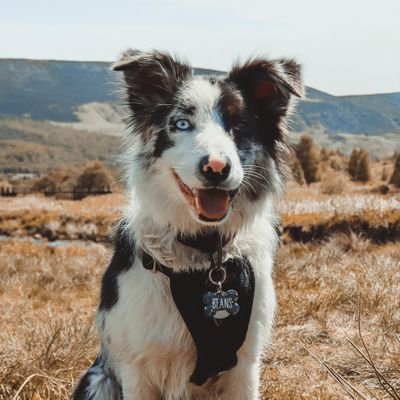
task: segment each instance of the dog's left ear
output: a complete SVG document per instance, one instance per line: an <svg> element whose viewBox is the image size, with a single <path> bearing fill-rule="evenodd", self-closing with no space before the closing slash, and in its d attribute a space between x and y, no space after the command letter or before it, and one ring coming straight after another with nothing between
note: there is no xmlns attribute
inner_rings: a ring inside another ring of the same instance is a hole
<svg viewBox="0 0 400 400"><path fill-rule="evenodd" d="M304 95L304 89L301 78L301 66L293 60L289 59L268 60L266 59L251 59L244 64L234 67L227 77L227 81L231 82L240 90L244 97L246 102L253 108L256 115L261 115L266 112L281 116L286 115L290 100L292 96L301 97Z"/></svg>

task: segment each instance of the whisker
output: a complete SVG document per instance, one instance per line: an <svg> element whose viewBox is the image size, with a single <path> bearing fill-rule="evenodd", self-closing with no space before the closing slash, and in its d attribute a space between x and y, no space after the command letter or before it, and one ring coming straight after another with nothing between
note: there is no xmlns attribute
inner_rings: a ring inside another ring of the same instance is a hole
<svg viewBox="0 0 400 400"><path fill-rule="evenodd" d="M252 172L246 172L245 175L246 176L255 180L260 180L265 182L269 182L269 181L268 177L264 176L263 175Z"/></svg>
<svg viewBox="0 0 400 400"><path fill-rule="evenodd" d="M252 169L256 168L268 171L268 168L267 168L263 166L249 164L245 164L241 166L244 168L248 168Z"/></svg>
<svg viewBox="0 0 400 400"><path fill-rule="evenodd" d="M269 187L265 184L259 181L257 181L257 184L264 188L264 189L268 190L271 188ZM265 183L269 183L268 179L267 181L266 179Z"/></svg>
<svg viewBox="0 0 400 400"><path fill-rule="evenodd" d="M246 171L246 175L259 178L265 180L267 179L266 176L263 175L259 173L252 171Z"/></svg>
<svg viewBox="0 0 400 400"><path fill-rule="evenodd" d="M245 183L250 186L251 190L252 189L255 193L256 191L254 187L249 180L247 180L243 179L243 183Z"/></svg>

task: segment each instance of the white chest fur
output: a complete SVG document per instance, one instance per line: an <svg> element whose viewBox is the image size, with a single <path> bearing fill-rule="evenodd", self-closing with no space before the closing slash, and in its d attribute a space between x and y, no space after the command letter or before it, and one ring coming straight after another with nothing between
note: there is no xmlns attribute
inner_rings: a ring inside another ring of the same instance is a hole
<svg viewBox="0 0 400 400"><path fill-rule="evenodd" d="M132 375L138 375L150 386L163 383L163 391L178 396L187 393L189 379L196 362L196 350L192 339L173 301L169 286L169 278L160 272L154 273L143 268L140 260L137 256L134 265L117 277L118 293L118 302L108 311L101 311L99 316L102 345L106 350L115 369L125 373L130 370ZM247 255L255 273L256 284L252 314L245 343L240 351L239 358L243 354L247 357L254 358L259 356L263 345L268 336L272 324L275 306L275 299L271 276L273 258L276 242L276 236L271 224L266 224L259 221L258 230L255 226L245 234L236 238L236 246Z"/></svg>

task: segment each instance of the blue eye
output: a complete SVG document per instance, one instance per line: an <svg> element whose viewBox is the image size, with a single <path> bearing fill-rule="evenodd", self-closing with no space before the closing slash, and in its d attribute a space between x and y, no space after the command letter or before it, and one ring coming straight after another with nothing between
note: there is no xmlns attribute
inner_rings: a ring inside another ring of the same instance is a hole
<svg viewBox="0 0 400 400"><path fill-rule="evenodd" d="M183 131L189 130L191 127L191 125L189 121L185 119L180 119L175 122L175 124L176 128Z"/></svg>

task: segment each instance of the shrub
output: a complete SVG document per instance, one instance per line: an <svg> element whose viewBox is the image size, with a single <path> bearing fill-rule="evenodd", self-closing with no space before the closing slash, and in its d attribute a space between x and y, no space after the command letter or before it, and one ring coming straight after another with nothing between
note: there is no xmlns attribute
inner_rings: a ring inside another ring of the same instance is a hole
<svg viewBox="0 0 400 400"><path fill-rule="evenodd" d="M389 173L388 175L388 171L386 167L383 167L381 176L381 180L385 182L387 181L388 177Z"/></svg>
<svg viewBox="0 0 400 400"><path fill-rule="evenodd" d="M396 152L394 158L394 170L389 183L390 183L399 188L400 188L400 152Z"/></svg>
<svg viewBox="0 0 400 400"><path fill-rule="evenodd" d="M111 192L111 186L113 182L113 178L111 173L100 161L96 161L87 165L77 179L77 183L74 189L75 194L76 194L75 198L83 198L87 194L95 192Z"/></svg>
<svg viewBox="0 0 400 400"><path fill-rule="evenodd" d="M312 138L308 135L302 135L299 142L296 147L296 153L301 166L303 170L305 180L307 184L319 181L320 179L320 152L318 148L315 144Z"/></svg>
<svg viewBox="0 0 400 400"><path fill-rule="evenodd" d="M329 160L329 165L333 170L338 171L345 171L347 167L347 161L343 155L337 154L335 154L331 156Z"/></svg>
<svg viewBox="0 0 400 400"><path fill-rule="evenodd" d="M365 149L354 149L351 154L349 161L348 168L348 172L352 180L355 181L366 182L370 180L370 169L368 153Z"/></svg>
<svg viewBox="0 0 400 400"><path fill-rule="evenodd" d="M57 183L54 177L49 175L40 178L34 182L31 189L33 192L37 192L44 193L47 195L53 195L57 192L58 188Z"/></svg>
<svg viewBox="0 0 400 400"><path fill-rule="evenodd" d="M383 195L385 195L389 193L390 191L390 187L388 185L384 184L382 184L372 190L373 193L379 193Z"/></svg>
<svg viewBox="0 0 400 400"><path fill-rule="evenodd" d="M370 180L371 177L370 172L370 166L369 161L368 152L364 150L362 150L360 156L358 168L358 180L362 182L366 182Z"/></svg>
<svg viewBox="0 0 400 400"><path fill-rule="evenodd" d="M67 192L72 192L77 182L77 178L79 174L79 170L71 167L72 168L59 169L54 172L50 174L55 180L57 183L60 191Z"/></svg>
<svg viewBox="0 0 400 400"><path fill-rule="evenodd" d="M359 150L357 149L353 149L352 153L351 153L348 165L348 172L352 180L356 180L358 165Z"/></svg>
<svg viewBox="0 0 400 400"><path fill-rule="evenodd" d="M330 171L323 175L321 180L320 187L320 191L324 194L332 195L335 194L342 194L345 189L347 183L345 178L341 173Z"/></svg>
<svg viewBox="0 0 400 400"><path fill-rule="evenodd" d="M291 154L290 167L290 168L292 172L292 176L296 183L303 185L305 182L304 173L302 167L296 154L294 152Z"/></svg>
<svg viewBox="0 0 400 400"><path fill-rule="evenodd" d="M328 161L331 155L331 152L325 148L322 148L320 152L320 160L323 161Z"/></svg>
<svg viewBox="0 0 400 400"><path fill-rule="evenodd" d="M52 195L62 193L69 193L73 192L76 182L78 174L78 169L71 167L70 168L58 169L52 172L47 175L42 177L35 181L31 188L32 192L39 192L44 193L47 195Z"/></svg>

